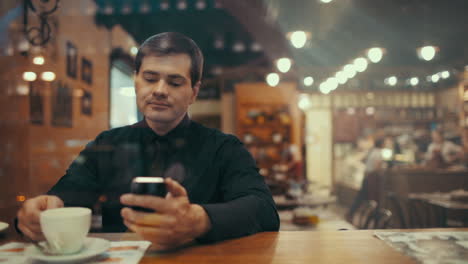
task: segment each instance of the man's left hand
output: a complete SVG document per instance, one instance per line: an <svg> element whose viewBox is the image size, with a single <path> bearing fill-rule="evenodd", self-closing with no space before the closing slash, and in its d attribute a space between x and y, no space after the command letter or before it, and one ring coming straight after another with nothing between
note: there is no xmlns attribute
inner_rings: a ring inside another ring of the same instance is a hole
<svg viewBox="0 0 468 264"><path fill-rule="evenodd" d="M138 234L144 239L152 242L152 249L159 250L169 250L181 246L190 242L209 231L211 224L208 216L204 209L199 205L190 203L188 197L186 190L177 182L169 178L165 180L168 191L168 195L164 198L148 195L125 194L121 196L121 203L128 206L137 206L155 210L155 213L149 213L137 211L127 208L121 209L121 214L124 220L124 224L132 231Z"/></svg>

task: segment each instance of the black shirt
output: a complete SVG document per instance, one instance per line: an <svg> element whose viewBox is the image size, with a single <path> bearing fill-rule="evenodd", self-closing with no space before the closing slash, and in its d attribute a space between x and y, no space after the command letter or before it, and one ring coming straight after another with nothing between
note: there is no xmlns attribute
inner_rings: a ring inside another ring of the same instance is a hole
<svg viewBox="0 0 468 264"><path fill-rule="evenodd" d="M126 230L120 215L121 205L119 199L122 194L129 192L132 178L139 176L151 176L162 171L154 166L154 160L164 151L164 168L167 173L176 166L184 170L174 170L171 176L181 183L187 190L190 202L201 205L206 211L211 221L212 229L199 240L206 241L216 241L243 236L263 231L277 231L279 227L279 218L271 194L257 168L254 159L237 138L203 126L191 120L186 116L178 126L164 136L158 136L144 120L133 125L105 131L87 146L70 166L66 173L47 194L59 196L67 206L81 206L92 207L100 196L105 198L102 204L103 232L122 232Z"/></svg>

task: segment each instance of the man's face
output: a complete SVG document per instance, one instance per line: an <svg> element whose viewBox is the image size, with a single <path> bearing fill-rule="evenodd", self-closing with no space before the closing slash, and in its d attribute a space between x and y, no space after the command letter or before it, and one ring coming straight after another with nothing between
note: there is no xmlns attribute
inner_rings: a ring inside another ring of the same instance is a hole
<svg viewBox="0 0 468 264"><path fill-rule="evenodd" d="M135 86L138 107L148 121L160 125L173 125L181 120L187 111L190 104L194 102L198 93L199 87L199 82L193 88L190 77L191 58L185 54L175 54L161 57L151 56L147 56L143 58L140 70L135 77Z"/></svg>

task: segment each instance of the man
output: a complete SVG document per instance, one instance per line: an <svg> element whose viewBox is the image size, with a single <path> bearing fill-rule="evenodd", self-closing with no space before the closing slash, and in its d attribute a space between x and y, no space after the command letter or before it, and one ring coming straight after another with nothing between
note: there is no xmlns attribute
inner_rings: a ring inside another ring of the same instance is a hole
<svg viewBox="0 0 468 264"><path fill-rule="evenodd" d="M57 184L45 195L27 200L18 213L18 229L25 235L35 240L43 239L38 219L41 211L62 206L93 206L99 197L105 197L102 207L103 221L103 230L107 232L124 231L128 228L153 243L153 248L164 250L176 248L192 241L211 242L238 237L264 231L278 231L279 219L270 193L256 167L255 162L237 138L203 126L190 120L187 115L188 108L196 99L201 83L203 56L197 45L183 34L169 32L156 35L146 40L140 48L136 57L135 86L138 107L145 117L143 121L136 124L103 132L83 150ZM151 196L128 194L131 180L136 176L164 176L169 194L164 198ZM155 210L151 213L132 210L131 205Z"/></svg>
<svg viewBox="0 0 468 264"><path fill-rule="evenodd" d="M462 164L463 157L464 155L462 146L457 145L450 141L445 140L443 132L440 130L432 130L431 135L432 141L428 147L425 157L426 159L426 164L432 167L437 168L443 168L448 167L453 165Z"/></svg>

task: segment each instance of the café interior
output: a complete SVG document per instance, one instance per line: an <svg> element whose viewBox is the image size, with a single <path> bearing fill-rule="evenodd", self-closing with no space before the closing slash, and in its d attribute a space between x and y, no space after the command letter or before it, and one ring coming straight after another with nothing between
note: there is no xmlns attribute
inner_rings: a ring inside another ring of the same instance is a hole
<svg viewBox="0 0 468 264"><path fill-rule="evenodd" d="M197 100L189 109L190 119L238 137L256 161L259 171L272 192L281 220L280 231L314 231L381 229L459 228L468 227L468 2L464 0L439 1L433 0L395 1L373 0L83 0L1 0L0 5L0 220L10 224L24 201L48 191L60 178L82 149L102 131L135 123L143 118L136 105L133 77L135 56L142 41L157 33L173 31L187 35L199 45L205 57L202 85ZM99 203L93 209L93 230L99 233Z"/></svg>

